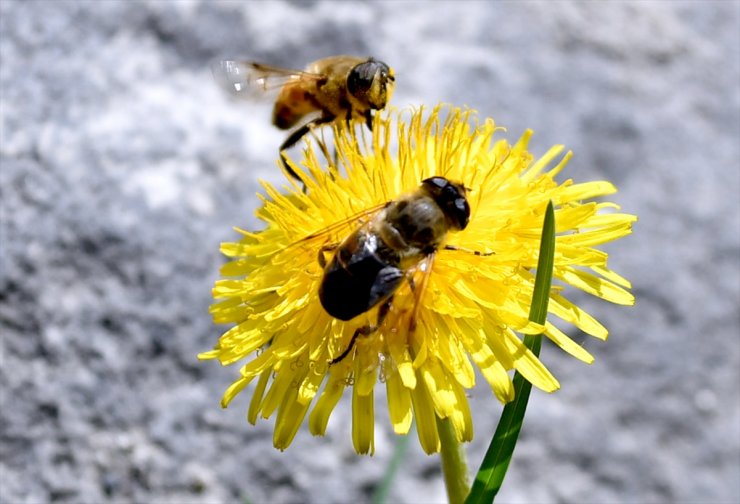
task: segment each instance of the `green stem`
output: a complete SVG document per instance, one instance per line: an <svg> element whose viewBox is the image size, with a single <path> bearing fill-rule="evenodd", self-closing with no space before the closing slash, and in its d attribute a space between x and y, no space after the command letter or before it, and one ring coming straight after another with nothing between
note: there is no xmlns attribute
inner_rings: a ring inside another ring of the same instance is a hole
<svg viewBox="0 0 740 504"><path fill-rule="evenodd" d="M440 453L443 471L448 497L449 504L463 504L468 494L470 489L467 464L465 453L461 443L457 439L453 426L449 419L441 419L437 416L437 424L439 435L441 448Z"/></svg>
<svg viewBox="0 0 740 504"><path fill-rule="evenodd" d="M403 461L406 456L409 440L412 436L409 434L396 438L396 443L393 455L383 478L373 494L371 504L386 504L394 480L397 475Z"/></svg>

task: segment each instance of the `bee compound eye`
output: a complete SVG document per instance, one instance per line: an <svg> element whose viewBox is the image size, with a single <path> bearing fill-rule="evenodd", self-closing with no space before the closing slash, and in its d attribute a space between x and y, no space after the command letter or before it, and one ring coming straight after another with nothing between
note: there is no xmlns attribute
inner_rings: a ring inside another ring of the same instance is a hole
<svg viewBox="0 0 740 504"><path fill-rule="evenodd" d="M394 80L394 76L393 76L390 68L387 64L380 62L375 62L378 66L380 75L386 80L390 80L390 81Z"/></svg>
<svg viewBox="0 0 740 504"><path fill-rule="evenodd" d="M469 221L470 213L470 208L468 203L465 198L457 198L454 200L455 212L456 217L457 215L458 226L460 230L465 229Z"/></svg>
<svg viewBox="0 0 740 504"><path fill-rule="evenodd" d="M356 96L367 92L371 88L377 69L377 62L370 60L356 65L350 72L347 81L347 86L348 90L351 94Z"/></svg>
<svg viewBox="0 0 740 504"><path fill-rule="evenodd" d="M438 188L443 189L448 185L448 181L444 177L440 177L436 176L438 177L431 177L424 180L423 181L424 184L430 184L435 186Z"/></svg>

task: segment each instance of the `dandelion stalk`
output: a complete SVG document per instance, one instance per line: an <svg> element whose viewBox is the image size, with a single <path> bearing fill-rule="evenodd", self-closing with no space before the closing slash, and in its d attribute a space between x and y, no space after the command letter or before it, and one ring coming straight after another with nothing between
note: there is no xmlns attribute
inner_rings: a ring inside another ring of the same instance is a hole
<svg viewBox="0 0 740 504"><path fill-rule="evenodd" d="M444 478L449 504L463 504L470 488L467 463L466 457L463 445L459 442L456 436L455 431L449 419L443 419L437 418L437 423L440 440L440 454Z"/></svg>

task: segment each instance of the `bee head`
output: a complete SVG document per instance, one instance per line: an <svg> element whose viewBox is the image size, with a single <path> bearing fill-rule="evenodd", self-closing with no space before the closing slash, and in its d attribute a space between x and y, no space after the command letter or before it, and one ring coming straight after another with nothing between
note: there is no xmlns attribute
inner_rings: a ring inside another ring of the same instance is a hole
<svg viewBox="0 0 740 504"><path fill-rule="evenodd" d="M470 208L465 196L466 190L462 184L452 182L443 177L436 176L422 180L422 188L430 195L443 211L450 225L453 229L462 230L467 226L470 215Z"/></svg>
<svg viewBox="0 0 740 504"><path fill-rule="evenodd" d="M368 60L353 67L349 74L347 82L347 88L349 93L356 98L367 103L371 109L379 110L384 108L392 94L395 80L392 69L385 63L369 58Z"/></svg>

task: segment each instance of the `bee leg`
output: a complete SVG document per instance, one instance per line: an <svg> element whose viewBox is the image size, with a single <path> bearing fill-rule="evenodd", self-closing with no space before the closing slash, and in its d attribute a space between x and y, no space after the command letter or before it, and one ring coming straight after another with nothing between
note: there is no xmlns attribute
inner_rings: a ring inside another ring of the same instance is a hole
<svg viewBox="0 0 740 504"><path fill-rule="evenodd" d="M321 116L305 124L290 134L286 140L281 145L279 149L281 161L288 174L297 180L301 181L301 180L297 173L292 169L288 163L284 152L294 146L302 138L315 127L324 124L331 122L335 119L334 116Z"/></svg>
<svg viewBox="0 0 740 504"><path fill-rule="evenodd" d="M446 250L450 250L459 251L472 254L478 256L486 256L495 255L495 252L490 252L484 253L479 251L471 250L450 245L447 245L443 248Z"/></svg>
<svg viewBox="0 0 740 504"><path fill-rule="evenodd" d="M338 248L338 244L334 243L334 244L325 245L320 248L318 254L318 262L321 268L325 268L327 263L326 259L324 254L329 251L335 250Z"/></svg>
<svg viewBox="0 0 740 504"><path fill-rule="evenodd" d="M426 268L422 268L423 275L419 284L418 287L414 284L413 278L408 278L414 298L414 304L408 327L409 333L409 339L415 331L417 326L417 321L421 307L421 300L427 287L435 258L435 253L432 253L424 259Z"/></svg>
<svg viewBox="0 0 740 504"><path fill-rule="evenodd" d="M412 293L415 293L416 289L416 284L414 280L413 276L414 275L409 272L407 272L405 276L406 279L409 284L410 289Z"/></svg>
<svg viewBox="0 0 740 504"><path fill-rule="evenodd" d="M284 151L295 144L300 138L308 132L308 129L304 129L304 127L301 127L288 137L285 142L281 145L280 150L280 156L281 162L284 168L290 176L299 181L302 181L298 175L289 164L285 155Z"/></svg>
<svg viewBox="0 0 740 504"><path fill-rule="evenodd" d="M345 358L350 353L354 346L359 335L367 336L377 331L381 326L391 307L393 296L392 296L384 302L379 308L377 320L375 325L367 325L356 329L347 348L337 357L330 362L330 365L336 364Z"/></svg>
<svg viewBox="0 0 740 504"><path fill-rule="evenodd" d="M365 114L365 121L368 128L372 133L373 128L372 126L373 120L373 116L370 110L368 110Z"/></svg>
<svg viewBox="0 0 740 504"><path fill-rule="evenodd" d="M333 156L330 154L325 142L323 134L322 134L320 139L312 129L312 134L313 134L320 149L326 160L329 164L329 168L328 172L331 180L335 180L335 176L336 168L338 164L338 160L337 151L335 147Z"/></svg>

